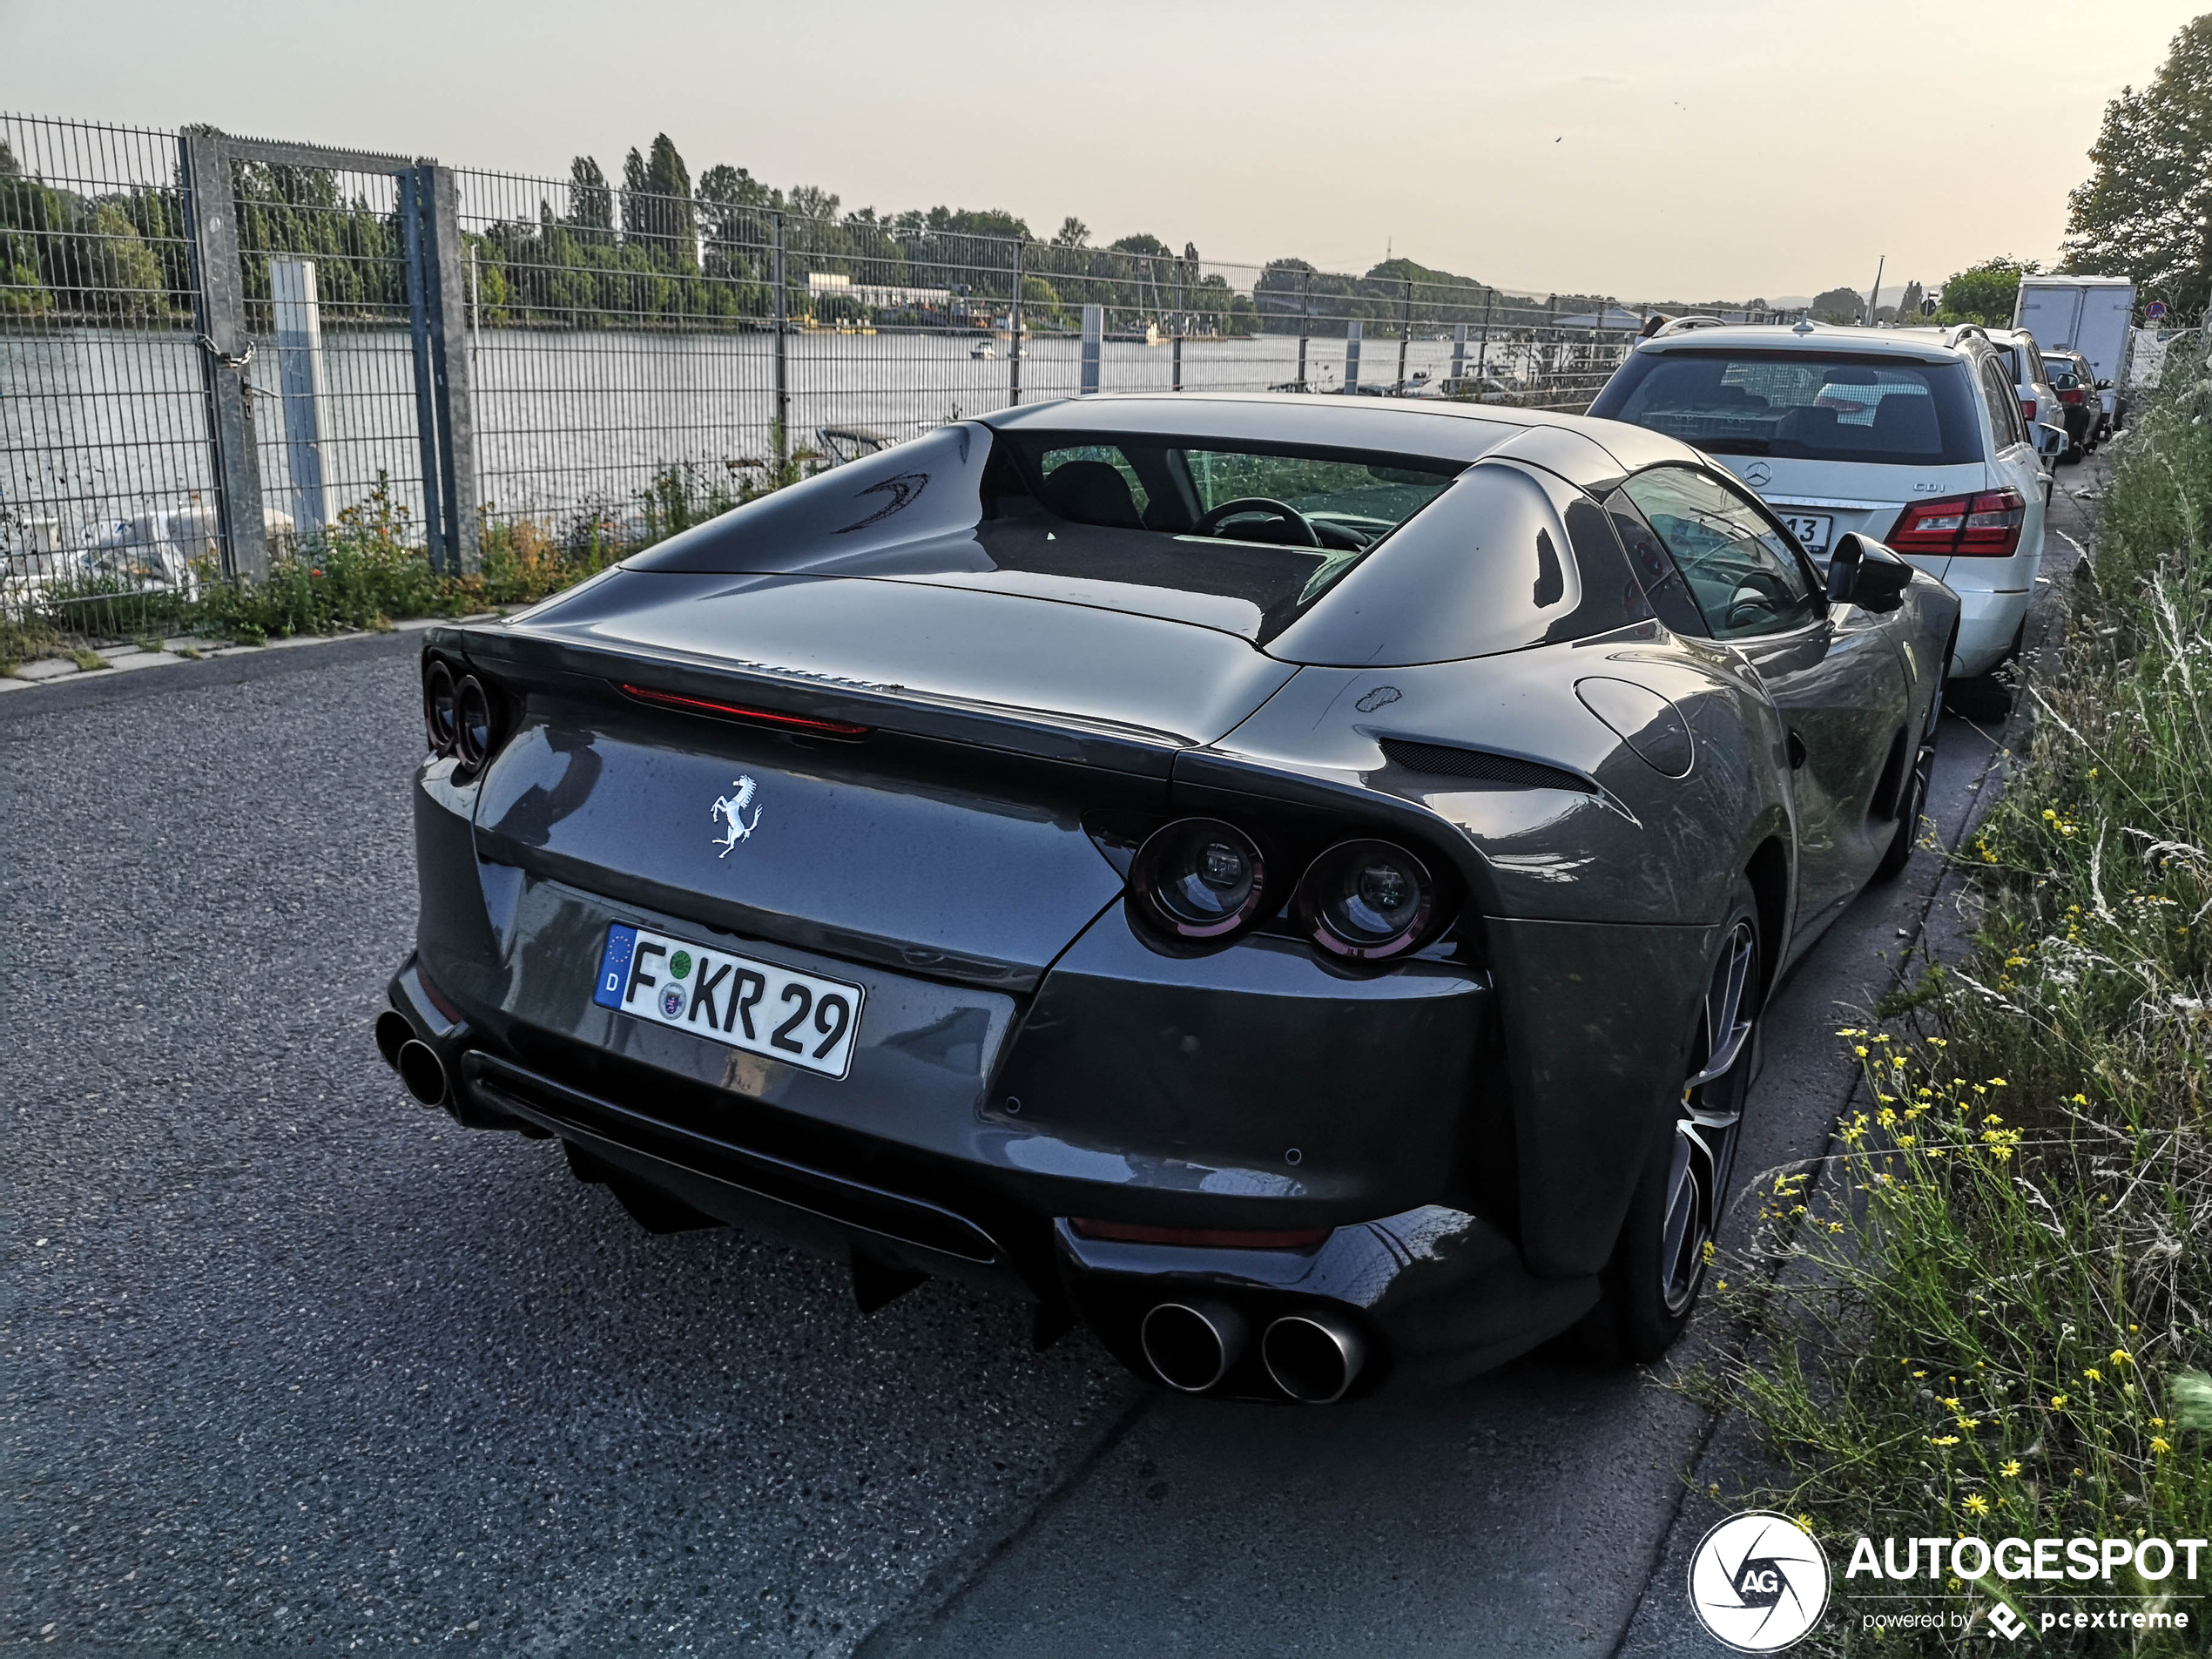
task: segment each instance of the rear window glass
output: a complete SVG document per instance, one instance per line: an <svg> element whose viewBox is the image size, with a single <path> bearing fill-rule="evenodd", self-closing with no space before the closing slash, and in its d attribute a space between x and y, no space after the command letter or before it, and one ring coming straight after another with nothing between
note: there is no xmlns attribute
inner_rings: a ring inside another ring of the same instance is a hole
<svg viewBox="0 0 2212 1659"><path fill-rule="evenodd" d="M999 566L1042 574L1238 599L1256 609L1258 637L1271 637L1312 605L1388 535L1443 494L1465 463L1384 454L1269 445L1236 447L1154 435L1100 433L1079 437L1013 435L1019 465L998 473L983 539ZM1052 534L1025 535L1027 524L1058 526Z"/></svg>
<svg viewBox="0 0 2212 1659"><path fill-rule="evenodd" d="M1865 354L1670 352L1633 354L1591 408L1591 415L1649 427L1713 453L1891 464L1955 464L1979 460L1979 430L1962 366L1925 363Z"/></svg>

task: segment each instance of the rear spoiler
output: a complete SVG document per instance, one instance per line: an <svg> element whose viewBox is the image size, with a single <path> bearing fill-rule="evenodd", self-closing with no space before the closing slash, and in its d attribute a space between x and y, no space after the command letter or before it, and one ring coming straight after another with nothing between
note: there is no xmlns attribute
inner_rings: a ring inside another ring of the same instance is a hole
<svg viewBox="0 0 2212 1659"><path fill-rule="evenodd" d="M705 659L629 644L620 649L600 649L489 624L439 624L425 631L426 649L445 651L512 683L591 698L622 700L625 686L706 702L738 704L768 713L955 743L1027 757L1166 780L1177 753L1200 746L1197 738L1143 727L925 693L896 685L813 676L765 665Z"/></svg>

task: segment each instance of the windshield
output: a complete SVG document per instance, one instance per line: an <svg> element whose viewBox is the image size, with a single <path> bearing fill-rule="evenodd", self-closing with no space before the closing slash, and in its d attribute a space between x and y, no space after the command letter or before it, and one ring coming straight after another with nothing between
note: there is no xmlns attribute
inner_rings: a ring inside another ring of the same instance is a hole
<svg viewBox="0 0 2212 1659"><path fill-rule="evenodd" d="M1650 428L1713 453L1892 464L1954 464L1979 460L1979 433L1963 367L1863 354L1675 351L1634 354L1592 406L1589 414Z"/></svg>
<svg viewBox="0 0 2212 1659"><path fill-rule="evenodd" d="M1225 445L1148 435L1014 435L1017 463L995 474L993 519L983 537L999 566L1102 583L1129 585L1238 600L1254 608L1258 637L1270 637L1313 603L1385 537L1444 493L1465 463L1393 455L1278 445Z"/></svg>

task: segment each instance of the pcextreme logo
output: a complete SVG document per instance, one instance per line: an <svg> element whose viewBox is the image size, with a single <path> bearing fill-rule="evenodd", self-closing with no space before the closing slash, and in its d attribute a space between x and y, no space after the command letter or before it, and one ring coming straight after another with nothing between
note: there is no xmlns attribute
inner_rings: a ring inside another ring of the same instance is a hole
<svg viewBox="0 0 2212 1659"><path fill-rule="evenodd" d="M1750 1511L1723 1521L1708 1532L1694 1554L1688 1580L1692 1609L1709 1633L1730 1649L1750 1653L1775 1653L1797 1642L1819 1621L1830 1597L1830 1568L1819 1542L1794 1521L1777 1514Z"/></svg>

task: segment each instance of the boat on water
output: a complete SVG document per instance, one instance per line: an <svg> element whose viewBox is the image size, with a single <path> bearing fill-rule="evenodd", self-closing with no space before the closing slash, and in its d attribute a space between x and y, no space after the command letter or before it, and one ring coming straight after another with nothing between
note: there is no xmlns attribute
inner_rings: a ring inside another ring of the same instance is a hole
<svg viewBox="0 0 2212 1659"><path fill-rule="evenodd" d="M998 355L991 341L982 340L972 345L968 354L971 359L981 361L994 360Z"/></svg>

